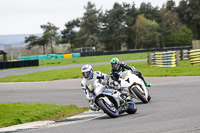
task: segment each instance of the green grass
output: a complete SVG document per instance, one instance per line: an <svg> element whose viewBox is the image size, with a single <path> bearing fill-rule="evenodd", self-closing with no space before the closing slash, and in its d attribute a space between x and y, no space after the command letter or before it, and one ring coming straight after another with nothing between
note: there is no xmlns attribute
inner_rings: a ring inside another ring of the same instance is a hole
<svg viewBox="0 0 200 133"><path fill-rule="evenodd" d="M49 66L64 65L75 64L90 63L105 62L109 62L112 58L116 57L120 59L121 60L127 60L142 59L146 59L147 57L147 53L134 53L132 54L126 54L110 55L97 56L83 57L78 57L66 59L59 59L43 60L39 60L39 62L40 66L44 67L45 66Z"/></svg>
<svg viewBox="0 0 200 133"><path fill-rule="evenodd" d="M20 103L14 103L12 104L0 104L0 128L23 123L36 121L41 120L58 120L63 119L70 116L75 115L85 111L90 109L88 108L78 108L74 105L63 106L61 105L43 104L38 103L34 104Z"/></svg>
<svg viewBox="0 0 200 133"><path fill-rule="evenodd" d="M147 62L141 62L131 63L127 63L132 66L133 66L140 71L141 71L144 77L150 77L169 76L200 76L200 66L194 66L190 64L189 60L185 61L181 61L180 63L180 66L167 68L152 67L148 66ZM43 81L50 81L62 79L80 78L82 77L81 72L81 68L71 68L73 69L54 70L29 74L23 75L10 76L8 77L0 78L0 82L24 82ZM108 74L110 73L111 66L109 65L101 65L97 66L94 66L94 71L101 71Z"/></svg>
<svg viewBox="0 0 200 133"><path fill-rule="evenodd" d="M140 65L138 69L141 70L141 71L145 77L157 77L174 76L200 76L200 66L198 65L191 65L189 60L183 60L185 61L180 61L180 65L176 67L150 67L147 65ZM131 64L133 65L132 62Z"/></svg>

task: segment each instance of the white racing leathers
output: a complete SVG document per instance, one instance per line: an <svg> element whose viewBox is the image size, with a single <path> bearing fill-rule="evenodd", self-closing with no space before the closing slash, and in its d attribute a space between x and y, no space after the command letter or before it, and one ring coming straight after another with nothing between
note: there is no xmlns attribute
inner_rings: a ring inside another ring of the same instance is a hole
<svg viewBox="0 0 200 133"><path fill-rule="evenodd" d="M91 91L89 85L95 83L93 82L97 79L99 79L100 83L104 84L108 84L109 78L109 76L108 75L103 73L99 71L95 71L94 70L92 79L88 79L84 78L82 79L81 84L82 90L83 90L85 94L87 99L90 101L92 100L94 96L92 95L94 94L90 93Z"/></svg>

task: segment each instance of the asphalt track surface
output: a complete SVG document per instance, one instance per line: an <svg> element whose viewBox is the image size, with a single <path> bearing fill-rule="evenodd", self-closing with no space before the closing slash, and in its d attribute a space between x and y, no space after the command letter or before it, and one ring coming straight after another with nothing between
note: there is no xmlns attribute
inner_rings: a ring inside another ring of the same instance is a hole
<svg viewBox="0 0 200 133"><path fill-rule="evenodd" d="M129 133L186 133L200 133L200 102L199 98L200 90L200 76L192 76L188 77L145 77L146 81L151 82L153 86L149 89L152 99L148 104L143 104L137 100L136 103L138 110L135 114L130 115L125 113L114 119L110 118L106 115L92 120L70 124L65 124L60 126L52 127L47 127L31 130L26 130L21 132L34 133L102 133L120 133L124 132ZM74 104L80 107L87 107L88 103L83 92L80 87L80 83L81 79L71 79L67 80L62 80L47 82L14 83L0 83L0 99L1 103L11 103L20 102L33 103L38 102L42 103L57 104L65 105Z"/></svg>
<svg viewBox="0 0 200 133"><path fill-rule="evenodd" d="M0 78L8 76L18 75L22 75L32 73L44 71L55 70L63 69L74 68L80 68L85 64L72 64L70 65L65 65L57 66L41 67L26 68L20 69L4 70L0 70ZM126 60L122 62L143 62L148 60L146 59L138 59L136 60ZM100 65L110 64L110 62L102 62L98 63L89 63L93 66Z"/></svg>

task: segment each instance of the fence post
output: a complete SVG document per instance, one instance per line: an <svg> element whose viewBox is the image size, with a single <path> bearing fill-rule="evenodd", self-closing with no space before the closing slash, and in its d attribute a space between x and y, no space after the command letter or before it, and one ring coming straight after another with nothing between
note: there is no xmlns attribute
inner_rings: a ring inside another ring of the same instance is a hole
<svg viewBox="0 0 200 133"><path fill-rule="evenodd" d="M180 55L181 59L182 60L188 60L189 58L189 51L187 50L181 50L181 54L180 52L181 56Z"/></svg>
<svg viewBox="0 0 200 133"><path fill-rule="evenodd" d="M151 53L148 53L147 58L148 60L148 64L151 65L152 64L151 57Z"/></svg>
<svg viewBox="0 0 200 133"><path fill-rule="evenodd" d="M184 50L181 50L180 54L182 55L180 56L182 61L183 59L184 61Z"/></svg>
<svg viewBox="0 0 200 133"><path fill-rule="evenodd" d="M176 51L176 66L179 66L180 56L180 51Z"/></svg>

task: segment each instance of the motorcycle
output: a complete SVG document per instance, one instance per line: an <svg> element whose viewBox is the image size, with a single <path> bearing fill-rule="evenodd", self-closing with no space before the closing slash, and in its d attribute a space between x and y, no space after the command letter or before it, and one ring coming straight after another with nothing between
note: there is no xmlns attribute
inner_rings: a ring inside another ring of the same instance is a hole
<svg viewBox="0 0 200 133"><path fill-rule="evenodd" d="M104 111L107 115L113 118L115 118L119 116L119 114L126 112L130 114L134 114L137 110L135 103L132 101L127 102L125 99L125 98L120 91L112 89L105 85L104 85L98 81L100 80L95 80L93 84L88 85L88 89L93 95L93 102L98 109L100 109Z"/></svg>
<svg viewBox="0 0 200 133"><path fill-rule="evenodd" d="M148 90L147 89L142 79L140 79L137 75L132 72L130 71L132 70L129 70L119 73L120 77L119 75L119 80L118 80L121 87L126 90L129 91L131 97L138 99L139 99L144 103L148 103L151 99L151 97Z"/></svg>

